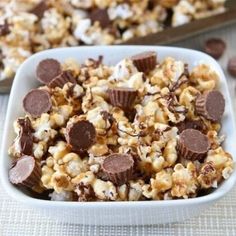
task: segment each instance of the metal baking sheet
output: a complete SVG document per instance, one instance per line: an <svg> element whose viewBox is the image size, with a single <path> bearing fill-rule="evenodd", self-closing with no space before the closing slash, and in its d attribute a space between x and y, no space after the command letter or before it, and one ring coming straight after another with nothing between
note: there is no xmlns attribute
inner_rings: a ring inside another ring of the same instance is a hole
<svg viewBox="0 0 236 236"><path fill-rule="evenodd" d="M226 11L223 13L216 15L218 16L213 16L206 18L198 20L176 27L171 27L167 28L161 32L143 37L132 39L122 44L127 45L131 44L134 45L165 45L173 43L187 38L192 37L201 33L208 32L215 29L220 28L236 23L236 0L228 0L226 3ZM0 81L0 93L9 93L13 80L13 78Z"/></svg>

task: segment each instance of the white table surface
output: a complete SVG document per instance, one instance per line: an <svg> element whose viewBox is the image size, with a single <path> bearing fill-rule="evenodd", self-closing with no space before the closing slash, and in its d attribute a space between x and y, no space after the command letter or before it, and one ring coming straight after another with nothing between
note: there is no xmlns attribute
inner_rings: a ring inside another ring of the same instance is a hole
<svg viewBox="0 0 236 236"><path fill-rule="evenodd" d="M217 236L221 235L228 236L236 236L236 187L225 197L212 207L203 212L201 216L193 218L181 223L163 225L143 226L135 226L131 227L127 226L110 227L106 226L88 226L67 224L63 224L53 220L43 217L36 211L25 207L10 198L5 192L0 183L0 236L31 236L35 235L40 236L62 236L103 235L101 236L110 235L141 235L146 236L150 235L169 236L196 236L200 235L209 236ZM236 56L236 26L232 26L212 32L175 44L175 45L189 48L200 49L203 42L206 39L213 36L220 37L227 42L227 50L226 52L219 62L225 70L233 101L235 98L235 91L236 79L231 78L227 73L225 69L229 58L234 55ZM8 101L8 95L0 95L0 133L2 133ZM234 102L234 108L236 108L236 102Z"/></svg>

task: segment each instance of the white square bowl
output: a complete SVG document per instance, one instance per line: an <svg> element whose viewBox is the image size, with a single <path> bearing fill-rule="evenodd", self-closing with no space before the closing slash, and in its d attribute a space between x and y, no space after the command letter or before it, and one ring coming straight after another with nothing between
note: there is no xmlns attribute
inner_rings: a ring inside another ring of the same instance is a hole
<svg viewBox="0 0 236 236"><path fill-rule="evenodd" d="M122 59L138 53L149 50L153 50L157 52L159 61L163 60L167 55L183 61L189 64L190 70L199 63L203 63L210 64L215 71L219 74L220 80L220 89L225 96L226 104L226 110L222 121L223 123L222 133L228 135L223 147L236 158L236 147L235 143L236 137L234 118L231 101L225 77L221 68L217 62L212 58L204 53L188 49L169 47L147 46L103 46L101 47L83 47L52 49L38 53L32 56L23 63L17 72L11 92L5 124L0 160L0 173L3 186L9 195L18 201L32 208L38 209L44 214L48 215L55 219L65 222L95 225L138 225L168 223L185 220L200 213L231 190L236 180L236 171L234 171L230 178L226 180L213 192L205 196L189 199L158 201L118 202L56 202L52 201L35 199L24 193L9 182L8 176L8 172L11 162L7 152L8 148L12 143L15 136L13 129L13 122L18 116L23 115L22 100L27 92L38 85L35 74L37 64L43 59L48 58L54 58L62 62L67 58L72 57L83 63L86 58L96 58L100 55L103 55L105 64L114 65Z"/></svg>

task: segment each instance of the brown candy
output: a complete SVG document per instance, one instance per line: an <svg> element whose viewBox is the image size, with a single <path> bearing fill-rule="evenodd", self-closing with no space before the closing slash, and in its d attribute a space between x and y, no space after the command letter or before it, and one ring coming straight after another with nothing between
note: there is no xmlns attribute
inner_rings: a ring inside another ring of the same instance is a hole
<svg viewBox="0 0 236 236"><path fill-rule="evenodd" d="M229 73L234 77L236 77L236 57L233 57L229 60L227 68Z"/></svg>
<svg viewBox="0 0 236 236"><path fill-rule="evenodd" d="M115 106L119 107L123 109L131 109L133 106L138 93L137 92L137 91L131 88L117 87L113 88L108 89L108 93L110 101L113 106Z"/></svg>
<svg viewBox="0 0 236 236"><path fill-rule="evenodd" d="M206 154L210 147L210 143L207 137L199 131L198 130L190 129L186 129L180 134L177 147L179 155L184 158L191 160L200 160L205 157Z"/></svg>
<svg viewBox="0 0 236 236"><path fill-rule="evenodd" d="M157 63L157 56L156 52L152 51L147 51L149 52L145 52L132 56L131 59L136 67L137 67L138 71L142 72L147 73L154 69Z"/></svg>
<svg viewBox="0 0 236 236"><path fill-rule="evenodd" d="M53 59L45 59L40 62L37 67L36 72L37 79L42 83L47 85L56 77L62 72L60 63L57 60Z"/></svg>
<svg viewBox="0 0 236 236"><path fill-rule="evenodd" d="M82 120L75 123L70 123L72 124L67 125L66 131L66 135L65 135L67 143L71 146L74 151L85 151L89 149L96 141L96 132L95 128L91 122L84 120Z"/></svg>
<svg viewBox="0 0 236 236"><path fill-rule="evenodd" d="M40 19L43 17L44 13L48 8L48 6L45 0L44 0L40 2L29 12L35 15Z"/></svg>
<svg viewBox="0 0 236 236"><path fill-rule="evenodd" d="M106 9L97 9L93 10L90 14L90 18L93 23L95 22L99 22L101 27L103 28L107 28L110 24L111 23Z"/></svg>
<svg viewBox="0 0 236 236"><path fill-rule="evenodd" d="M0 37L3 36L5 36L10 33L9 25L7 21L5 19L4 24L0 24Z"/></svg>
<svg viewBox="0 0 236 236"><path fill-rule="evenodd" d="M64 71L53 79L48 85L51 89L52 88L58 87L63 88L64 85L69 82L73 84L76 84L76 81L71 71L67 70L69 71Z"/></svg>
<svg viewBox="0 0 236 236"><path fill-rule="evenodd" d="M202 116L211 121L216 122L220 121L223 115L225 107L225 101L224 97L220 91L214 90L213 91L209 91L203 94L204 95L199 95L196 100L195 105L196 112L197 114Z"/></svg>
<svg viewBox="0 0 236 236"><path fill-rule="evenodd" d="M33 143L33 137L32 133L33 129L32 128L31 123L28 117L27 117L23 119L18 119L18 123L20 126L19 142L20 150L21 154L28 155L32 155Z"/></svg>
<svg viewBox="0 0 236 236"><path fill-rule="evenodd" d="M132 178L134 162L133 158L131 155L125 154L114 153L105 158L104 163L103 161L102 168L104 172L105 172L108 177L110 181L117 185L121 185L126 183Z"/></svg>
<svg viewBox="0 0 236 236"><path fill-rule="evenodd" d="M177 124L176 125L179 131L179 133L180 133L187 129L195 129L201 131L204 129L204 125L202 121L201 120L197 120L185 119L184 121L180 122Z"/></svg>
<svg viewBox="0 0 236 236"><path fill-rule="evenodd" d="M224 41L218 38L211 38L213 39L208 39L205 43L205 49L204 47L205 52L213 57L213 58L218 59L222 56L226 48L226 45Z"/></svg>
<svg viewBox="0 0 236 236"><path fill-rule="evenodd" d="M39 117L42 115L40 114L46 113L50 111L52 107L52 103L51 100L50 95L47 91L40 89L33 89L24 97L23 102L23 106L25 111L33 117Z"/></svg>
<svg viewBox="0 0 236 236"><path fill-rule="evenodd" d="M41 174L41 170L40 166L36 161L34 157L30 156L23 156L19 159L18 159L11 169L9 171L9 179L11 183L18 185L22 185L26 186L30 188L34 186L40 182Z"/></svg>

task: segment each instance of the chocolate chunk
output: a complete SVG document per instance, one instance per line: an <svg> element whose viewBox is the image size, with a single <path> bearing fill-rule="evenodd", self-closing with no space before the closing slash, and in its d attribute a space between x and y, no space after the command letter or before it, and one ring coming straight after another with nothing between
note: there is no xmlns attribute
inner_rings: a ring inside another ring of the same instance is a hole
<svg viewBox="0 0 236 236"><path fill-rule="evenodd" d="M56 77L62 72L60 63L57 60L53 59L44 59L46 60L42 60L38 65L36 71L37 79L42 83L47 85Z"/></svg>
<svg viewBox="0 0 236 236"><path fill-rule="evenodd" d="M48 85L51 89L52 88L58 87L63 88L64 85L69 82L73 84L76 84L76 80L73 75L71 71L67 70L68 71L64 71L53 79Z"/></svg>
<svg viewBox="0 0 236 236"><path fill-rule="evenodd" d="M226 48L226 45L224 41L218 38L211 38L213 39L208 39L205 43L204 49L206 53L213 57L213 58L218 59L222 56Z"/></svg>
<svg viewBox="0 0 236 236"><path fill-rule="evenodd" d="M43 17L44 13L48 8L48 5L47 4L44 0L40 2L29 12L35 15L40 19Z"/></svg>
<svg viewBox="0 0 236 236"><path fill-rule="evenodd" d="M18 123L20 126L19 142L20 150L21 154L28 155L32 155L33 145L33 137L32 133L33 129L32 128L31 123L28 117L27 117L23 119L18 119Z"/></svg>
<svg viewBox="0 0 236 236"><path fill-rule="evenodd" d="M92 22L92 23L97 22L99 22L101 27L104 28L108 27L110 24L111 23L106 9L94 9L90 14L90 16L89 16Z"/></svg>
<svg viewBox="0 0 236 236"><path fill-rule="evenodd" d="M137 92L137 91L131 88L117 87L113 88L108 89L108 93L110 101L113 106L115 106L119 107L123 109L131 109L133 106L138 93Z"/></svg>
<svg viewBox="0 0 236 236"><path fill-rule="evenodd" d="M0 24L0 36L5 36L10 33L9 25L7 21L5 19L4 24Z"/></svg>
<svg viewBox="0 0 236 236"><path fill-rule="evenodd" d="M39 117L42 115L40 114L46 113L50 111L52 107L52 104L50 96L48 92L44 90L39 89L36 89L32 90L24 97L23 102L23 106L25 111L33 117Z"/></svg>
<svg viewBox="0 0 236 236"><path fill-rule="evenodd" d="M214 90L213 91L209 91L203 94L204 95L199 95L196 100L195 106L196 112L197 114L202 116L211 121L216 122L220 121L223 115L225 107L225 101L224 97L220 91Z"/></svg>
<svg viewBox="0 0 236 236"><path fill-rule="evenodd" d="M74 123L67 125L66 131L66 135L65 135L67 143L71 146L74 151L85 151L89 149L96 141L96 132L95 128L91 122L85 120L81 120L76 123Z"/></svg>
<svg viewBox="0 0 236 236"><path fill-rule="evenodd" d="M194 161L195 160L202 160L205 156L210 147L210 143L207 137L199 131L198 130L190 129L186 129L180 134L177 147L179 155L184 158Z"/></svg>
<svg viewBox="0 0 236 236"><path fill-rule="evenodd" d="M147 73L154 69L157 63L157 56L156 52L152 51L147 51L149 52L145 52L132 56L131 59L136 67L137 67L138 71L142 72Z"/></svg>
<svg viewBox="0 0 236 236"><path fill-rule="evenodd" d="M132 178L134 162L133 158L131 155L125 154L114 153L105 158L104 163L103 161L102 168L103 170L109 178L110 181L117 185L121 185L126 183Z"/></svg>
<svg viewBox="0 0 236 236"><path fill-rule="evenodd" d="M176 125L179 131L179 133L182 133L184 130L189 129L195 129L201 131L203 131L204 127L204 125L202 121L201 120L197 120L185 119L184 121L180 122L177 124Z"/></svg>
<svg viewBox="0 0 236 236"><path fill-rule="evenodd" d="M40 166L36 161L34 157L30 156L22 156L21 158L17 160L15 164L9 171L9 179L11 183L18 185L22 185L26 186L30 188L34 186L40 182L41 174L41 170Z"/></svg>
<svg viewBox="0 0 236 236"><path fill-rule="evenodd" d="M234 77L236 77L236 57L233 57L229 60L227 68L229 73Z"/></svg>

